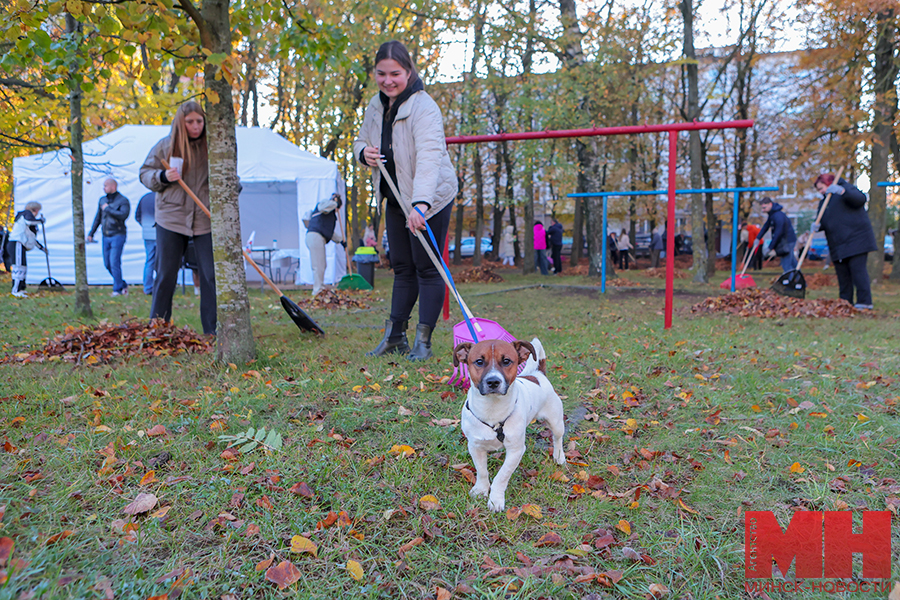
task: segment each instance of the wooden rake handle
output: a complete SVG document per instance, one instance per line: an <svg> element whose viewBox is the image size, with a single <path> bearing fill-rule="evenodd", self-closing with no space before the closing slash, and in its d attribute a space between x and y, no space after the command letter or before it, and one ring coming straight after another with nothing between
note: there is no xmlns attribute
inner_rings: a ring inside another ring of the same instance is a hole
<svg viewBox="0 0 900 600"><path fill-rule="evenodd" d="M244 257L255 269L270 287L280 296L284 295L271 279L269 278L252 258L246 249L242 248L242 252ZM181 187L195 203L207 217L211 219L211 214L209 210L180 177L177 182ZM162 158L161 162L168 171L171 168L166 159Z"/></svg>
<svg viewBox="0 0 900 600"><path fill-rule="evenodd" d="M811 246L813 235L811 231L797 265L796 269L798 272L801 268ZM827 194L814 222L815 225L819 224L832 196L832 193ZM834 183L835 185L839 181L844 170L844 166L841 166L835 178Z"/></svg>

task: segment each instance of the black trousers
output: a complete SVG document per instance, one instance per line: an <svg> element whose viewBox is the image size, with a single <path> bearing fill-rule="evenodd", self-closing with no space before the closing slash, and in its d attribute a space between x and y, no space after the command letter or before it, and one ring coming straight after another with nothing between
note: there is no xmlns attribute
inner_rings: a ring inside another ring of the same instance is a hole
<svg viewBox="0 0 900 600"><path fill-rule="evenodd" d="M407 321L417 300L419 301L419 323L434 328L443 305L446 286L438 270L432 262L421 243L406 226L406 217L399 206L386 202L385 222L390 250L390 263L394 273L394 279L391 303L391 322L398 323ZM450 221L453 204L451 203L427 220L438 243L438 248L431 247L437 256L442 256L445 241ZM426 241L431 245L426 231L422 231Z"/></svg>
<svg viewBox="0 0 900 600"><path fill-rule="evenodd" d="M867 270L867 252L848 257L838 261L834 261L834 266L838 281L840 298L854 305L854 287L856 291L856 304L873 305L869 277Z"/></svg>
<svg viewBox="0 0 900 600"><path fill-rule="evenodd" d="M150 318L161 318L167 321L171 320L173 297L177 284L177 278L188 244L192 239L196 255L197 269L200 285L200 317L204 334L215 334L217 323L216 288L211 233L191 237L168 230L157 224L157 251L156 266L157 276L154 283Z"/></svg>
<svg viewBox="0 0 900 600"><path fill-rule="evenodd" d="M562 271L563 267L561 255L562 245L557 245L553 244L551 251L553 264L555 273L560 274Z"/></svg>

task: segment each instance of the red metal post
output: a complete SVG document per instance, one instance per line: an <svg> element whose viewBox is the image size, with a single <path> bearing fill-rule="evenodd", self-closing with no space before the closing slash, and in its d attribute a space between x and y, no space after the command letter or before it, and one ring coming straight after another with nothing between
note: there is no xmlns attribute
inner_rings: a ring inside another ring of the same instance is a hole
<svg viewBox="0 0 900 600"><path fill-rule="evenodd" d="M558 130L512 133L491 134L447 137L446 144L454 144L484 142L578 137L585 136L603 136L660 132L720 129L743 128L753 127L754 120L736 120L721 122L698 122L629 126L567 130Z"/></svg>
<svg viewBox="0 0 900 600"><path fill-rule="evenodd" d="M675 204L677 183L676 178L677 152L677 138L678 134L676 130L669 130L668 185L667 218L666 259L666 288L665 297L664 328L669 330L672 326L674 274L674 240L676 223L675 218Z"/></svg>

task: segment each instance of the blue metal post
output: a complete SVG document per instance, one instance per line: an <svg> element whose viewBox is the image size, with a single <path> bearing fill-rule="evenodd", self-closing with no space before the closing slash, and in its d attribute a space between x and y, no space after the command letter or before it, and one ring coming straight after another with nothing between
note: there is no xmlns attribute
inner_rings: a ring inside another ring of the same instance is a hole
<svg viewBox="0 0 900 600"><path fill-rule="evenodd" d="M732 246L731 277L731 292L735 292L736 282L736 262L737 258L736 253L737 249L738 233L737 234L740 192L734 191L734 198L733 219L732 238Z"/></svg>
<svg viewBox="0 0 900 600"><path fill-rule="evenodd" d="M607 245L608 241L607 222L607 206L608 196L602 196L603 204L602 229L603 236L602 241L601 277L601 293L605 293L606 289L606 281L607 261L608 249Z"/></svg>

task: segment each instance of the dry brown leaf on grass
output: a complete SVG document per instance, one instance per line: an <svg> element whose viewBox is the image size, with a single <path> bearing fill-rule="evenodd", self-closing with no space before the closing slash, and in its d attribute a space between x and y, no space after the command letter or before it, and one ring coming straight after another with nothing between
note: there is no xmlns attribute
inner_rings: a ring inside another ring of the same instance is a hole
<svg viewBox="0 0 900 600"><path fill-rule="evenodd" d="M300 482L293 485L289 488L289 492L300 496L304 498L310 499L314 498L314 494L306 482Z"/></svg>
<svg viewBox="0 0 900 600"><path fill-rule="evenodd" d="M540 537L538 541L534 543L534 547L541 547L554 546L562 544L562 539L557 533L553 532L549 532Z"/></svg>
<svg viewBox="0 0 900 600"><path fill-rule="evenodd" d="M147 512L156 506L158 499L154 494L144 493L140 493L136 498L123 509L123 512L130 515L136 515L142 513Z"/></svg>
<svg viewBox="0 0 900 600"><path fill-rule="evenodd" d="M278 566L269 568L265 574L265 579L277 585L279 590L283 590L297 581L301 578L301 572L290 561L282 561Z"/></svg>
<svg viewBox="0 0 900 600"><path fill-rule="evenodd" d="M425 541L423 537L417 537L400 547L398 551L398 555L403 559L404 554L410 550L414 547L421 544Z"/></svg>
<svg viewBox="0 0 900 600"><path fill-rule="evenodd" d="M669 593L669 588L662 584L654 583L649 585L649 590L650 594L655 598L659 598Z"/></svg>
<svg viewBox="0 0 900 600"><path fill-rule="evenodd" d="M354 580L361 581L364 577L364 572L362 566L357 561L353 560L348 560L346 564L346 570Z"/></svg>
<svg viewBox="0 0 900 600"><path fill-rule="evenodd" d="M150 437L163 436L169 434L164 425L159 424L146 431L146 434Z"/></svg>
<svg viewBox="0 0 900 600"><path fill-rule="evenodd" d="M450 600L451 596L451 592L444 588L437 585L436 590L436 595L435 600Z"/></svg>
<svg viewBox="0 0 900 600"><path fill-rule="evenodd" d="M296 535L291 538L291 552L298 553L308 553L317 558L317 546L310 539L297 535Z"/></svg>
<svg viewBox="0 0 900 600"><path fill-rule="evenodd" d="M14 542L11 538L7 537L2 537L0 540L0 568L5 567L12 553L14 546Z"/></svg>
<svg viewBox="0 0 900 600"><path fill-rule="evenodd" d="M441 508L440 502L435 496L431 495L427 495L420 498L419 503L421 509L428 511L435 510Z"/></svg>
<svg viewBox="0 0 900 600"><path fill-rule="evenodd" d="M269 558L259 562L254 569L258 572L266 570L270 567L275 557L275 552L271 552Z"/></svg>

